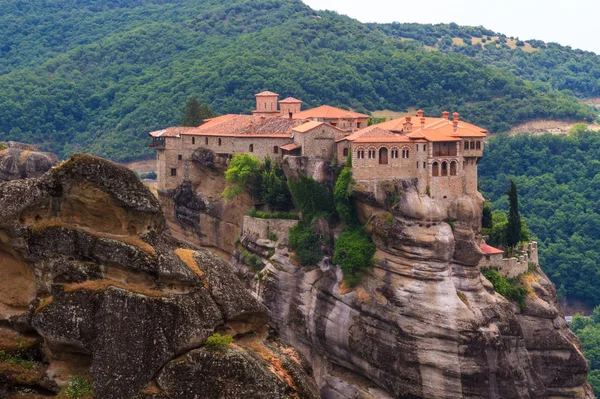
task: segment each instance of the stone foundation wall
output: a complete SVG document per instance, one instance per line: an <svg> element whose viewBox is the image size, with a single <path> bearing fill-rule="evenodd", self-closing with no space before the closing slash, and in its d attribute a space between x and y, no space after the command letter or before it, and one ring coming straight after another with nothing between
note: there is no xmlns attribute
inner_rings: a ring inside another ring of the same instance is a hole
<svg viewBox="0 0 600 399"><path fill-rule="evenodd" d="M242 230L242 236L251 236L255 239L268 239L271 232L277 236L277 243L287 244L289 237L289 229L295 226L298 222L297 220L277 219L267 219L257 218L246 216L244 218Z"/></svg>
<svg viewBox="0 0 600 399"><path fill-rule="evenodd" d="M496 255L484 256L479 264L479 269L493 268L499 271L502 276L508 278L513 278L528 271L528 267L530 262L538 265L538 251L537 242L531 242L519 249L524 254L517 257L505 258L500 254Z"/></svg>

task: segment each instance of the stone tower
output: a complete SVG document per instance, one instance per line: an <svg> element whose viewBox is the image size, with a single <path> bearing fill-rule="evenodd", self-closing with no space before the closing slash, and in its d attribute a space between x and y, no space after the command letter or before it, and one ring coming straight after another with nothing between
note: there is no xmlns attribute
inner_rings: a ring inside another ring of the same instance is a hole
<svg viewBox="0 0 600 399"><path fill-rule="evenodd" d="M302 101L291 97L286 98L286 99L279 101L281 113L281 117L291 117L295 114L301 111L301 107Z"/></svg>
<svg viewBox="0 0 600 399"><path fill-rule="evenodd" d="M268 91L264 91L255 95L256 99L256 110L253 111L253 114L257 116L263 116L267 117L272 116L279 116L280 112L278 108L278 94Z"/></svg>

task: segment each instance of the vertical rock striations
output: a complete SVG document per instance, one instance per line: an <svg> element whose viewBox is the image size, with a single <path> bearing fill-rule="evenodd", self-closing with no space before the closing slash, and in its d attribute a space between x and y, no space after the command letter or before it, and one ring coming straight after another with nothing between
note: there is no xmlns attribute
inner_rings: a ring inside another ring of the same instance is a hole
<svg viewBox="0 0 600 399"><path fill-rule="evenodd" d="M393 181L380 183L358 183L353 194L360 217L377 246L375 267L366 274L354 290L346 286L339 269L325 264L314 268L303 268L295 265L286 249L279 247L256 276L245 265L237 264L239 274L245 277L251 291L271 310L271 319L285 340L306 354L311 360L324 398L364 397L383 398L539 398L556 397L573 398L594 397L586 382L587 366L577 339L569 330L559 309L554 289L541 270L534 270L526 276L528 294L524 311L498 294L478 270L481 214L483 198L479 196L463 196L453 201L439 200L418 193L413 181ZM390 186L401 195L392 203L387 199Z"/></svg>

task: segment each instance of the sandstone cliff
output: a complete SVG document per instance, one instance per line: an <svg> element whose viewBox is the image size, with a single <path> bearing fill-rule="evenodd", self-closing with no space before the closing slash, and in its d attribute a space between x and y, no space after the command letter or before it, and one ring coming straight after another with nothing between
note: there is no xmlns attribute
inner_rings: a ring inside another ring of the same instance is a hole
<svg viewBox="0 0 600 399"><path fill-rule="evenodd" d="M353 191L360 217L377 245L376 264L356 288L351 289L344 284L339 268L328 265L327 258L319 267L303 268L296 265L285 246L248 233L241 241L247 250L263 256L264 268L258 273L234 258L232 262L246 281L248 289L271 310L271 319L283 338L306 355L312 363L323 398L590 398L594 395L586 382L587 366L577 339L570 331L559 309L554 288L542 271L538 269L527 275L528 294L524 311L498 294L480 272L477 265L482 255L479 249L481 211L483 199L479 196L463 197L451 202L435 200L417 192L413 181L392 181L380 183L358 184ZM390 208L389 192L399 193L397 202Z"/></svg>
<svg viewBox="0 0 600 399"><path fill-rule="evenodd" d="M50 168L58 163L58 159L55 154L49 153L41 152L34 146L13 142L0 143L0 181L4 181L34 177L38 177L47 172Z"/></svg>
<svg viewBox="0 0 600 399"><path fill-rule="evenodd" d="M92 156L76 155L41 177L0 183L0 398L38 398L55 397L62 387L75 376L91 381L95 398L115 399L128 398L317 398L316 382L309 375L309 367L300 354L282 344L267 327L267 310L245 290L228 265L210 252L183 248L163 233L165 222L157 199L128 169ZM216 330L236 337L234 344L222 351L207 350L203 344Z"/></svg>

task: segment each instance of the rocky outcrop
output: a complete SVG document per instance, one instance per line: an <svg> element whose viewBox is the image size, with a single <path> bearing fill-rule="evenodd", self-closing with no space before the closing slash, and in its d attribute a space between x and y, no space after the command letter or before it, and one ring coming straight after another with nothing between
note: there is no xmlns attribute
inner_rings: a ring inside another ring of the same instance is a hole
<svg viewBox="0 0 600 399"><path fill-rule="evenodd" d="M5 143L0 143L0 181L5 181L35 177L39 177L50 169L50 168L58 163L58 158L53 153L40 152L38 148L30 145L13 142L7 142Z"/></svg>
<svg viewBox="0 0 600 399"><path fill-rule="evenodd" d="M311 361L324 398L364 397L369 398L538 398L590 398L594 396L586 382L587 366L577 339L569 330L559 309L554 289L542 270L532 270L524 279L528 287L525 311L496 293L477 267L482 254L479 249L481 212L483 200L482 196L465 196L452 201L436 200L417 192L414 181L392 181L388 182L357 182L354 194L359 215L377 246L375 265L354 289L345 285L341 271L325 262L318 267L304 268L297 265L286 248L279 246L267 256L264 269L259 272L233 260L239 274L246 280L249 290L270 309L272 322L284 339L305 354Z"/></svg>
<svg viewBox="0 0 600 399"><path fill-rule="evenodd" d="M0 183L0 397L54 397L74 375L91 381L95 398L228 398L238 394L248 398L317 398L316 382L309 376L310 369L300 355L277 340L266 328L267 312L243 287L229 266L212 253L187 249L163 233L165 222L158 201L130 170L92 156L76 155L39 178ZM216 331L235 336L233 344L218 351L205 349L204 342Z"/></svg>
<svg viewBox="0 0 600 399"><path fill-rule="evenodd" d="M226 187L226 183L223 177L225 169L223 163L211 158L212 152L199 151L194 154L193 163L188 166L194 169L190 174L198 178L183 181L180 186L173 190L159 191L159 199L164 212L170 234L177 238L197 248L204 247L228 259L233 251L241 230L243 218L253 206L253 202L248 194L242 193L229 202L220 195Z"/></svg>

